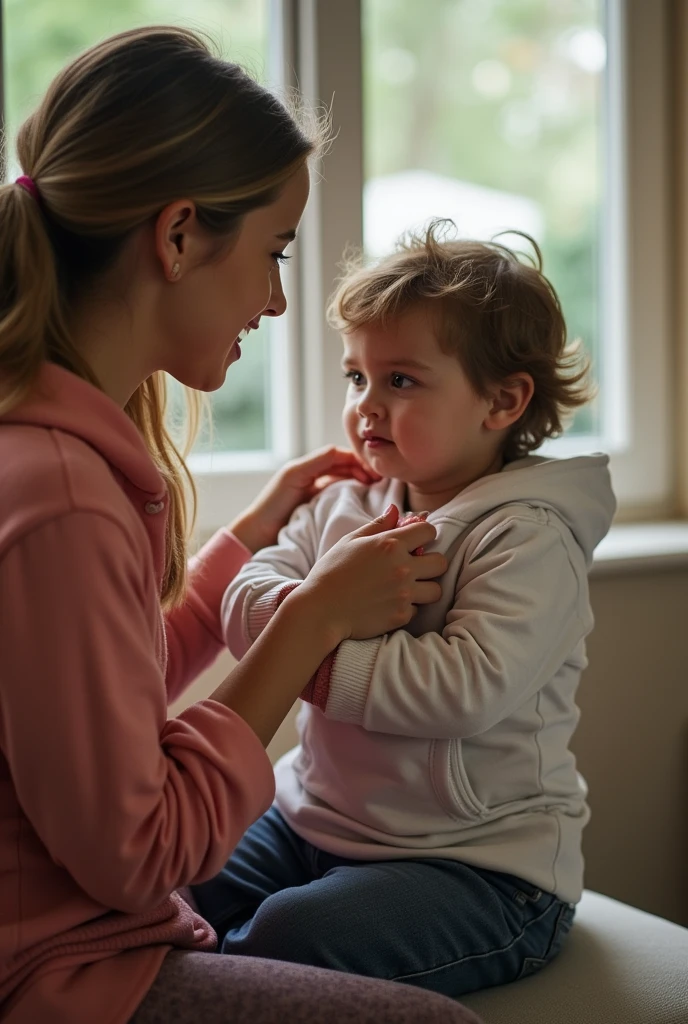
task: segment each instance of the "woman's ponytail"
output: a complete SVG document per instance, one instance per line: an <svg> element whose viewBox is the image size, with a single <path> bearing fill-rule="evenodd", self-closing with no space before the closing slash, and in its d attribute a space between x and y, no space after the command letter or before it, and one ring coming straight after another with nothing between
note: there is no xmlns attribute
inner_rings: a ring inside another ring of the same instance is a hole
<svg viewBox="0 0 688 1024"><path fill-rule="evenodd" d="M0 187L0 366L2 370L0 392L0 416L24 398L34 383L51 346L49 339L54 338L54 346L58 351L65 340L65 327L58 286L55 258L38 201L24 186L14 183Z"/></svg>

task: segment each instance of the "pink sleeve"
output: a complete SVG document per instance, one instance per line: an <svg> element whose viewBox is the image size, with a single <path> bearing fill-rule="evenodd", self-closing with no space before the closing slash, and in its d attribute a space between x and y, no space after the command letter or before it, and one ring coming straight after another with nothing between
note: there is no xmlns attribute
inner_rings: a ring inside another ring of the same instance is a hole
<svg viewBox="0 0 688 1024"><path fill-rule="evenodd" d="M274 781L269 760L255 735L239 717L215 701L202 701L168 722L166 718L166 692L155 649L157 609L154 581L146 576L145 561L120 524L99 514L74 512L39 527L6 552L0 564L0 649L2 653L2 686L0 690L0 746L10 768L19 805L54 860L63 865L85 892L108 908L137 913L155 906L175 888L216 874L248 826L272 803Z"/></svg>
<svg viewBox="0 0 688 1024"><path fill-rule="evenodd" d="M168 704L178 698L195 678L211 664L224 648L223 632L220 617L220 607L226 587L252 555L228 530L224 529L217 532L190 562L189 588L186 603L166 616L166 631L168 650L166 681Z"/></svg>

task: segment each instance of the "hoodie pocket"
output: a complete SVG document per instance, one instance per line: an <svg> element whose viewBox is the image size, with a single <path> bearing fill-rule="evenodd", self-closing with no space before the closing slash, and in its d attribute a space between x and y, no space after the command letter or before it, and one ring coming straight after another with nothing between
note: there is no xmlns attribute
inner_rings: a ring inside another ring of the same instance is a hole
<svg viewBox="0 0 688 1024"><path fill-rule="evenodd" d="M431 746L430 757L432 782L437 798L445 812L458 821L467 824L482 818L486 813L486 808L478 799L469 782L463 761L461 739L435 740Z"/></svg>

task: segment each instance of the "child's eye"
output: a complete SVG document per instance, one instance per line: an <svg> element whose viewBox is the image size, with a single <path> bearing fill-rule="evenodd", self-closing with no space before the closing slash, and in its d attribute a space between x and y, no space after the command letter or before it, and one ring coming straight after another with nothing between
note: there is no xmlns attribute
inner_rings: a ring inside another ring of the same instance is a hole
<svg viewBox="0 0 688 1024"><path fill-rule="evenodd" d="M281 264L287 264L292 257L289 255L285 255L284 252L276 252L271 254L272 258L276 263Z"/></svg>
<svg viewBox="0 0 688 1024"><path fill-rule="evenodd" d="M391 378L391 384L393 388L400 389L404 389L416 383L411 378L399 373L394 373Z"/></svg>
<svg viewBox="0 0 688 1024"><path fill-rule="evenodd" d="M344 377L352 383L353 385L358 387L363 385L364 381L363 374L358 371L353 370L349 370L344 373Z"/></svg>

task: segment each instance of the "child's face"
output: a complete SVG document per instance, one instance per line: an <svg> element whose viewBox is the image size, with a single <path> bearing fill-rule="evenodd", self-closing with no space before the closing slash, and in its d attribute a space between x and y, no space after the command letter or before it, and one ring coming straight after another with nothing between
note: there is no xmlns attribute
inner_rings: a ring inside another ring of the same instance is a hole
<svg viewBox="0 0 688 1024"><path fill-rule="evenodd" d="M472 387L457 357L440 349L432 319L425 308L419 307L406 312L384 326L367 326L344 336L343 367L349 383L343 414L344 426L352 447L372 468L383 476L401 480L426 495L456 492L484 473L493 471L500 440L484 424L491 406L491 399L478 396Z"/></svg>

